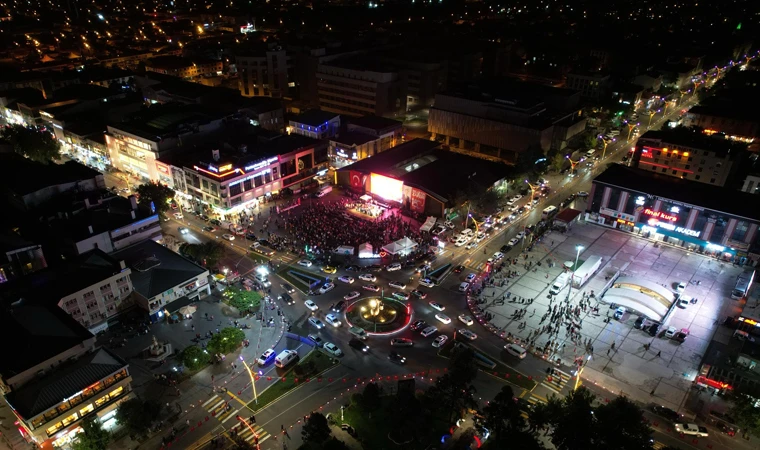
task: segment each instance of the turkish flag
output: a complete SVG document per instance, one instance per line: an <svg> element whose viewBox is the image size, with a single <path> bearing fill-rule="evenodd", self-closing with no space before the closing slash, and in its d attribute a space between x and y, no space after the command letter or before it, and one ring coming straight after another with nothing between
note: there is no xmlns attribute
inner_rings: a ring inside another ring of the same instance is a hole
<svg viewBox="0 0 760 450"><path fill-rule="evenodd" d="M350 182L352 187L357 188L362 188L364 187L362 181L362 175L360 172L356 171L350 171Z"/></svg>

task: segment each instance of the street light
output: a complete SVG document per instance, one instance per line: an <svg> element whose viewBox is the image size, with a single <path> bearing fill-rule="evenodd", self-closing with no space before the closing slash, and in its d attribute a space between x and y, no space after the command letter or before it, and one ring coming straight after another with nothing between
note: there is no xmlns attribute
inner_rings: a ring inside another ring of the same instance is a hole
<svg viewBox="0 0 760 450"><path fill-rule="evenodd" d="M649 115L649 121L648 126L647 128L651 127L651 122L652 118L657 112L658 111L654 111L650 110Z"/></svg>
<svg viewBox="0 0 760 450"><path fill-rule="evenodd" d="M606 139L602 138L602 136L599 136L603 143L603 154L601 158L603 160L604 160L606 153L606 149L608 145L611 141ZM614 140L615 139L611 140L614 141Z"/></svg>
<svg viewBox="0 0 760 450"><path fill-rule="evenodd" d="M584 249L584 246L580 244L577 244L575 248L576 248L576 256L570 281L569 289L568 290L568 291L567 299L568 303L571 295L572 285L573 284L575 271L577 270L577 266L580 252Z"/></svg>
<svg viewBox="0 0 760 450"><path fill-rule="evenodd" d="M243 364L247 371L251 380L251 384L253 389L254 399L255 403L258 404L257 393L255 385L255 377L250 368L245 361L242 355L240 355L239 359Z"/></svg>
<svg viewBox="0 0 760 450"><path fill-rule="evenodd" d="M638 125L640 124L636 123L628 123L627 125L629 129L629 133L628 136L627 141L630 141L631 134L634 128Z"/></svg>
<svg viewBox="0 0 760 450"><path fill-rule="evenodd" d="M580 380L581 374L586 365L591 358L591 354L590 356L589 354L585 361L581 364L580 364L576 373L576 379L575 384L573 390L577 390L579 388L580 384Z"/></svg>

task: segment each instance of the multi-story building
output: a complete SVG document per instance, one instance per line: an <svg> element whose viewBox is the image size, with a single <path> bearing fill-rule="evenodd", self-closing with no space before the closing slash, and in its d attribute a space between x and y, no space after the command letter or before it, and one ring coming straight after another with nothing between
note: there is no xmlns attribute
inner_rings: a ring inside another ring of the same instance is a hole
<svg viewBox="0 0 760 450"><path fill-rule="evenodd" d="M760 223L760 197L733 189L711 185L662 173L614 164L594 179L587 204L587 220L606 226L638 234L643 236L742 264L751 261L756 264L760 258L760 242L758 230Z"/></svg>
<svg viewBox="0 0 760 450"><path fill-rule="evenodd" d="M162 181L188 196L194 208L207 205L224 218L256 204L267 196L288 188L295 192L316 182L314 178L318 172L327 169L327 143L295 134L285 136L270 132L260 131L253 135L234 137L216 147L167 158L157 162L158 169L163 175Z"/></svg>
<svg viewBox="0 0 760 450"><path fill-rule="evenodd" d="M610 87L610 75L600 72L591 72L585 73L576 72L572 73L568 73L565 87L571 89L579 91L584 99L597 100L604 98L609 93Z"/></svg>
<svg viewBox="0 0 760 450"><path fill-rule="evenodd" d="M742 186L741 191L756 194L760 194L760 173L752 173L747 175Z"/></svg>
<svg viewBox="0 0 760 450"><path fill-rule="evenodd" d="M236 66L239 76L239 90L242 95L248 97L256 96L277 97L289 97L291 89L295 88L293 67L290 56L282 46L272 44L267 46L238 53L236 57Z"/></svg>
<svg viewBox="0 0 760 450"><path fill-rule="evenodd" d="M725 186L727 182L732 181L732 176L738 168L738 164L746 153L746 145L719 137L711 137L694 130L664 130L646 132L638 139L630 165L667 176L675 177L718 186Z"/></svg>
<svg viewBox="0 0 760 450"><path fill-rule="evenodd" d="M162 56L150 59L145 64L145 70L149 72L154 72L184 79L192 79L207 76L215 76L221 74L223 70L223 61L209 60L201 59L195 60L188 58L177 56Z"/></svg>
<svg viewBox="0 0 760 450"><path fill-rule="evenodd" d="M36 301L33 291L30 296L23 298L3 298L0 315L0 334L5 342L14 342L0 350L0 385L5 401L11 408L6 409L20 434L4 433L5 442L15 448L26 442L42 448L67 447L80 431L83 419L93 417L107 429L119 403L133 397L128 364L109 350L95 347L95 336L52 302Z"/></svg>
<svg viewBox="0 0 760 450"><path fill-rule="evenodd" d="M477 86L465 86L437 95L434 107L430 109L428 127L433 139L440 141L462 152L471 152L479 156L499 159L515 165L521 155L532 148L545 152L551 149L562 150L570 138L585 129L586 119L579 114L580 93L574 91L506 80L493 82L484 82Z"/></svg>
<svg viewBox="0 0 760 450"><path fill-rule="evenodd" d="M404 52L400 52L396 50L381 53L377 55L377 59L389 68L403 73L407 81L407 109L423 108L432 106L435 98L435 94L444 90L447 82L447 61L433 52L421 49Z"/></svg>
<svg viewBox="0 0 760 450"><path fill-rule="evenodd" d="M130 278L134 289L133 293L135 304L147 312L152 322L157 322L176 312L181 308L210 294L209 270L194 263L162 245L151 240L147 240L125 248L110 255L115 260L124 262L131 270Z"/></svg>
<svg viewBox="0 0 760 450"><path fill-rule="evenodd" d="M116 168L146 180L159 181L159 176L156 167L156 160L168 154L183 144L183 139L197 139L222 129L227 113L198 105L165 104L153 106L144 113L125 123L108 125L106 139L111 164Z"/></svg>
<svg viewBox="0 0 760 450"><path fill-rule="evenodd" d="M44 164L38 163L14 153L2 153L0 157L0 162L6 174L0 179L0 193L4 198L7 205L19 210L30 210L50 201L61 194L70 192L93 193L106 188L103 174L76 161L69 161L63 164Z"/></svg>
<svg viewBox="0 0 760 450"><path fill-rule="evenodd" d="M408 90L406 76L402 73L391 69L386 65L382 65L371 59L356 57L338 59L320 64L317 71L319 101L320 109L344 115L353 116L375 115L386 117L393 117L402 115L406 112Z"/></svg>
<svg viewBox="0 0 760 450"><path fill-rule="evenodd" d="M339 165L359 160L373 156L394 147L402 142L403 134L403 122L376 116L365 116L358 118L352 118L346 127L347 131L343 132L329 140L329 155Z"/></svg>
<svg viewBox="0 0 760 450"><path fill-rule="evenodd" d="M10 230L0 234L0 252L3 254L0 257L0 283L4 283L29 274L45 268L47 264L41 245L37 243L31 242L23 238L14 230Z"/></svg>
<svg viewBox="0 0 760 450"><path fill-rule="evenodd" d="M340 115L332 112L328 112L317 109L313 109L304 112L289 120L289 125L287 129L289 134L297 134L315 139L325 139L333 137L340 131L341 121Z"/></svg>
<svg viewBox="0 0 760 450"><path fill-rule="evenodd" d="M760 138L760 115L753 106L737 99L719 98L712 98L705 101L705 104L694 106L685 114L683 124L687 126L695 126L703 129L710 133L721 133L732 139L742 142L751 143Z"/></svg>

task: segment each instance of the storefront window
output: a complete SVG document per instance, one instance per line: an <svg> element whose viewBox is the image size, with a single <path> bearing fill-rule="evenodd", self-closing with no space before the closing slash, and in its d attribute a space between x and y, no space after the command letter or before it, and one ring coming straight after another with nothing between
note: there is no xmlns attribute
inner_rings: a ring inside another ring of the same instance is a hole
<svg viewBox="0 0 760 450"><path fill-rule="evenodd" d="M66 426L76 421L78 418L79 417L77 413L74 413L66 417L62 420L63 425Z"/></svg>
<svg viewBox="0 0 760 450"><path fill-rule="evenodd" d="M69 401L68 401L71 406L74 406L82 402L83 400L84 395L83 394L79 394L81 395L78 395L69 399Z"/></svg>
<svg viewBox="0 0 760 450"><path fill-rule="evenodd" d="M123 393L124 390L122 386L120 386L109 394L109 398L112 399L113 399L119 396Z"/></svg>
<svg viewBox="0 0 760 450"><path fill-rule="evenodd" d="M70 409L71 407L69 403L67 402L63 402L63 403L59 405L56 409L57 409L58 413L62 413Z"/></svg>
<svg viewBox="0 0 760 450"><path fill-rule="evenodd" d="M94 411L94 407L92 403L89 404L83 408L82 407L79 411L80 416L83 416L93 411Z"/></svg>
<svg viewBox="0 0 760 450"><path fill-rule="evenodd" d="M609 199L608 206L607 207L613 210L617 210L621 193L620 189L612 188L611 191Z"/></svg>
<svg viewBox="0 0 760 450"><path fill-rule="evenodd" d="M105 395L101 397L97 399L96 399L94 403L97 408L101 407L101 406L109 401L109 396L107 395Z"/></svg>
<svg viewBox="0 0 760 450"><path fill-rule="evenodd" d="M111 376L106 379L103 382L105 386L109 386L113 384L115 381L115 377L113 376Z"/></svg>
<svg viewBox="0 0 760 450"><path fill-rule="evenodd" d="M732 240L739 241L744 241L744 239L748 230L749 226L748 222L741 220L743 221L738 221L734 231L731 237Z"/></svg>
<svg viewBox="0 0 760 450"><path fill-rule="evenodd" d="M46 432L48 436L52 436L53 435L59 430L63 427L63 426L62 422L59 422L55 424L46 429Z"/></svg>

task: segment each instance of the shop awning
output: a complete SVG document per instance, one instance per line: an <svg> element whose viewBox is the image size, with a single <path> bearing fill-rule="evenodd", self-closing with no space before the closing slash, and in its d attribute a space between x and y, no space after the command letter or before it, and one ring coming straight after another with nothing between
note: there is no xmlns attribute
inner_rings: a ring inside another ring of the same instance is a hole
<svg viewBox="0 0 760 450"><path fill-rule="evenodd" d="M409 253L418 246L418 243L406 237L403 238L382 247L383 250L390 254L395 255L401 255Z"/></svg>
<svg viewBox="0 0 760 450"><path fill-rule="evenodd" d="M430 215L420 229L421 232L428 232L432 229L436 222L436 218Z"/></svg>
<svg viewBox="0 0 760 450"><path fill-rule="evenodd" d="M362 195L359 199L365 202L368 202L372 200L372 197L370 195L366 194L364 195Z"/></svg>
<svg viewBox="0 0 760 450"><path fill-rule="evenodd" d="M181 308L185 306L189 305L198 298L196 297L192 299L185 296L186 297L181 297L170 303L165 307L166 311L170 314L177 312Z"/></svg>

